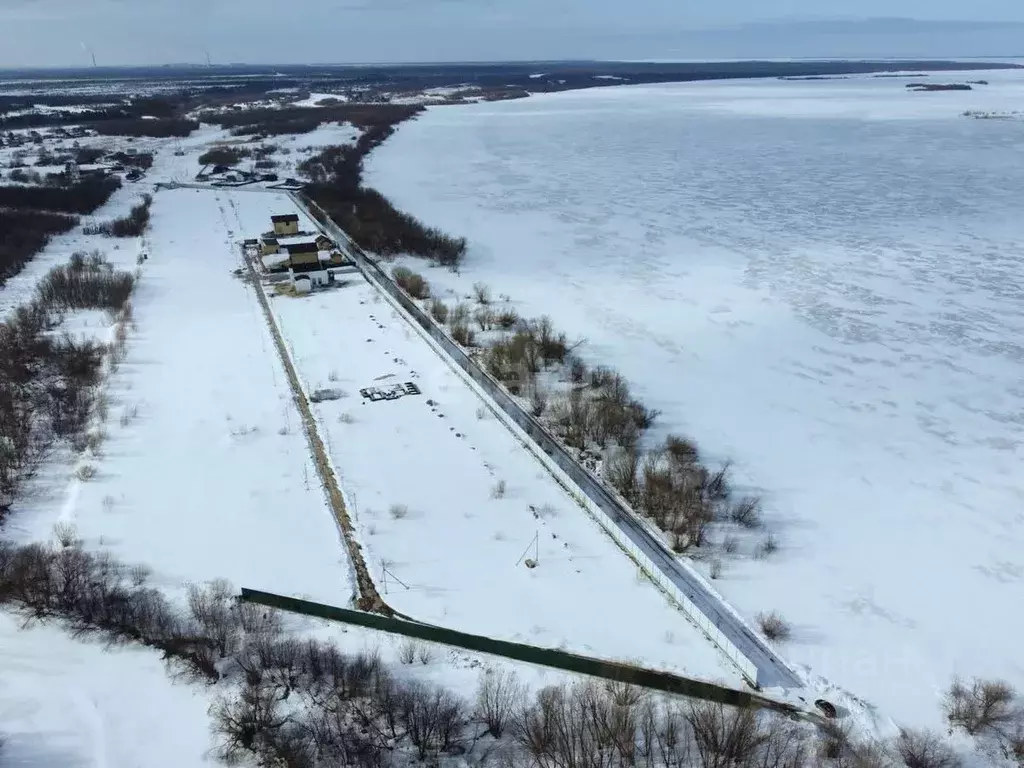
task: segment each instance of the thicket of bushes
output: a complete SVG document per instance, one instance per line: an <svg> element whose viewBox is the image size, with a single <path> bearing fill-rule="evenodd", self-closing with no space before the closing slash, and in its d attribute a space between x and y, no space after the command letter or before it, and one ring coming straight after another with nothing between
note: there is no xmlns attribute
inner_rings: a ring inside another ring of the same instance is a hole
<svg viewBox="0 0 1024 768"><path fill-rule="evenodd" d="M386 256L405 253L429 259L439 264L456 268L464 257L467 244L465 238L455 238L424 224L414 217L398 210L378 191L362 185L363 158L395 130L392 124L373 125L361 135L355 146L331 147L302 163L298 168L314 182L306 188L306 193L323 208L332 219L347 232L361 248Z"/></svg>
<svg viewBox="0 0 1024 768"><path fill-rule="evenodd" d="M812 729L764 713L696 702L672 702L622 684L590 682L547 687L531 696L512 672L484 671L472 701L439 686L398 677L373 653L347 654L331 643L285 635L279 615L265 608L234 601L231 586L223 582L189 588L187 610L178 609L146 583L146 570L126 568L108 555L86 552L70 528L59 531L60 546L27 545L16 547L0 541L0 603L36 620L61 620L75 633L95 633L110 641L134 641L160 650L172 671L198 681L221 681L225 688L211 709L218 756L230 763L248 759L265 766L361 766L379 768L415 760L433 763L458 755L478 766L492 759L499 765L547 768L653 766L786 766L794 768L821 764L826 741L815 741ZM855 753L847 740L834 749L844 758Z"/></svg>
<svg viewBox="0 0 1024 768"><path fill-rule="evenodd" d="M129 311L128 297L133 283L131 276L111 270L99 256L76 255L69 266L57 268L42 282L35 300L15 311L11 317L0 325L0 519L8 511L21 484L61 439L81 447L83 433L94 404L105 349L101 344L54 335L53 331L57 326L56 314L68 308L97 308L118 311L126 316ZM124 338L121 326L114 351L123 352Z"/></svg>
<svg viewBox="0 0 1024 768"><path fill-rule="evenodd" d="M53 235L65 232L77 226L79 219L74 216L30 210L0 210L0 287L9 278L17 274L29 260L45 246Z"/></svg>
<svg viewBox="0 0 1024 768"><path fill-rule="evenodd" d="M41 211L81 214L88 214L93 212L107 201L114 192L122 186L118 177L87 177L72 185L31 187L17 186L0 186L0 207L30 209Z"/></svg>
<svg viewBox="0 0 1024 768"><path fill-rule="evenodd" d="M150 218L150 208L152 201L152 196L147 194L143 196L142 202L132 207L127 216L83 228L84 234L101 234L112 237L127 237L138 236L144 233L148 226Z"/></svg>
<svg viewBox="0 0 1024 768"><path fill-rule="evenodd" d="M198 161L200 165L235 165L243 159L251 155L251 151L245 147L223 146L212 148L199 156Z"/></svg>
<svg viewBox="0 0 1024 768"><path fill-rule="evenodd" d="M53 268L40 283L37 289L38 302L43 306L60 310L73 309L92 309L119 310L125 306L134 287L134 277L131 273L114 270L110 264L104 261L98 252L88 255L80 252L73 254L68 264Z"/></svg>

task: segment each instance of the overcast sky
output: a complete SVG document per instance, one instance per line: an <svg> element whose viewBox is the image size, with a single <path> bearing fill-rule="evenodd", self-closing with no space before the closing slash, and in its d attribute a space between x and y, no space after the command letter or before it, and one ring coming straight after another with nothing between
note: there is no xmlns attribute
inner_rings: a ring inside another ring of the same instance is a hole
<svg viewBox="0 0 1024 768"><path fill-rule="evenodd" d="M208 50L215 63L241 62L262 63L429 61L588 58L668 59L677 58L915 56L1004 56L1024 54L1024 0L712 0L407 0L53 0L0 0L0 66L69 66L90 64L89 51L95 51L99 64L151 64L204 61ZM864 22L868 17L916 18L921 23Z"/></svg>

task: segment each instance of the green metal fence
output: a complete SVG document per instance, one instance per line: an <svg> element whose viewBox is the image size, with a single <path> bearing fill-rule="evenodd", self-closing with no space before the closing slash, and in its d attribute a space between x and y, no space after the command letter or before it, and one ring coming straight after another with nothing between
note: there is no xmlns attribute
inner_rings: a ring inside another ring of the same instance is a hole
<svg viewBox="0 0 1024 768"><path fill-rule="evenodd" d="M555 649L543 648L471 634L447 628L334 606L243 588L241 600L282 610L363 627L390 633L580 674L627 683L641 687L737 707L764 707L796 715L796 710L788 705L747 692L672 674L615 662L587 657Z"/></svg>

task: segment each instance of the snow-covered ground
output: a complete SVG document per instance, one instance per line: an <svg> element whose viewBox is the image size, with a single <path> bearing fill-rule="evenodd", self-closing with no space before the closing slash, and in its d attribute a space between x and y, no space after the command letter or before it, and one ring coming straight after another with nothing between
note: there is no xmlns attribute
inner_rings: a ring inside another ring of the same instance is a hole
<svg viewBox="0 0 1024 768"><path fill-rule="evenodd" d="M356 271L338 288L299 298L275 296L270 301L307 390L342 389L344 398L313 405L369 565L392 607L419 620L481 634L623 660L634 659L650 665L739 686L740 676L656 589L485 406L472 390ZM271 214L295 210L284 195L218 192L238 218L238 231L252 234L268 227ZM414 383L422 394L371 403L360 395L360 389L408 383ZM540 560L535 569L523 564L527 558Z"/></svg>
<svg viewBox="0 0 1024 768"><path fill-rule="evenodd" d="M1003 677L1024 688L1019 642L1024 626L1024 475L1020 472L1024 367L1021 273L1024 236L1019 210L1024 178L1020 121L964 118L964 111L1011 112L1024 107L1024 75L1017 71L934 74L930 82L990 81L967 92L910 93L901 79L861 77L826 81L745 81L585 90L482 105L437 107L405 125L367 161L367 181L424 222L470 239L470 255L459 277L438 269L423 270L432 284L465 292L475 280L514 297L523 315L549 314L572 337L586 338L585 356L620 368L646 403L663 411L654 439L670 430L694 436L712 461L734 459L738 483L762 493L782 550L767 561L729 555L718 587L746 616L777 609L795 625L786 657L872 702L903 724L940 725L940 694L954 674Z"/></svg>
<svg viewBox="0 0 1024 768"><path fill-rule="evenodd" d="M37 768L67 766L98 768L105 766L149 766L165 768L200 764L210 744L208 709L210 702L208 689L170 680L158 655L149 649L130 647L111 649L93 640L75 640L57 626L34 626L23 630L19 619L0 612L0 738L4 765Z"/></svg>

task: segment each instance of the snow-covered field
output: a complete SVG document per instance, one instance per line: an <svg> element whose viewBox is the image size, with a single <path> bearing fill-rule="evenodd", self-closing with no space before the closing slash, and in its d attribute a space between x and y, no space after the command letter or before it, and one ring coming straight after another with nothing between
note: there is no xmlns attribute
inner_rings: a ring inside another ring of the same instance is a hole
<svg viewBox="0 0 1024 768"><path fill-rule="evenodd" d="M739 675L698 631L683 618L497 419L469 387L356 271L340 287L302 298L274 297L270 302L307 390L342 389L344 398L313 405L373 575L392 607L418 620L502 638L646 664L740 686ZM270 214L294 210L285 196L221 192L238 219L241 232L257 232L268 226ZM390 386L413 381L423 394L372 403L359 395L362 388ZM533 570L524 564L526 557L540 561Z"/></svg>
<svg viewBox="0 0 1024 768"><path fill-rule="evenodd" d="M653 438L669 430L693 435L712 460L735 459L737 481L763 494L782 550L769 560L729 556L718 587L746 616L777 609L795 625L786 657L872 702L903 724L940 725L939 696L954 674L1003 677L1024 688L1019 642L1024 626L1024 475L1020 472L1024 365L1021 275L1024 233L1018 210L1024 183L1020 120L971 120L963 111L1010 113L1024 107L1024 74L1006 71L933 74L931 82L990 81L968 92L909 93L901 79L861 77L830 81L744 81L586 90L500 103L436 108L405 125L367 161L367 181L429 225L471 238L470 255L460 275L426 269L431 284L465 292L478 279L513 297L524 315L548 314L572 337L586 337L585 356L621 368L646 404L664 411Z"/></svg>
<svg viewBox="0 0 1024 768"><path fill-rule="evenodd" d="M159 657L153 650L132 647L109 649L94 641L73 639L62 629L53 625L23 629L18 619L0 612L0 736L4 765L44 768L70 766L147 766L173 768L201 763L209 743L208 694L201 688L170 680Z"/></svg>

